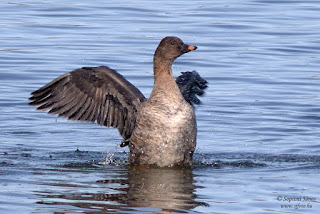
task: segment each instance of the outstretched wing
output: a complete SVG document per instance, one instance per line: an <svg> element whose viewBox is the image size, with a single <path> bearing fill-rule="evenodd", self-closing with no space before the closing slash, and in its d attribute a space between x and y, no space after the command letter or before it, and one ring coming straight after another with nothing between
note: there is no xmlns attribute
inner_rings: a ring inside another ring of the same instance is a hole
<svg viewBox="0 0 320 214"><path fill-rule="evenodd" d="M176 78L176 82L182 94L186 101L190 103L192 106L193 102L195 104L199 104L202 102L195 96L197 95L201 96L204 92L204 89L207 88L207 81L202 78L196 71L191 71L193 72L182 72L182 75L181 75Z"/></svg>
<svg viewBox="0 0 320 214"><path fill-rule="evenodd" d="M37 106L37 109L42 111L49 110L48 114L57 114L61 117L66 117L71 120L87 121L92 122L96 122L100 125L117 128L124 139L127 140L131 135L134 128L138 107L145 99L142 93L122 76L115 71L105 66L98 67L84 67L63 75L54 80L41 88L31 93L32 97L28 98L33 102L28 103L32 106Z"/></svg>

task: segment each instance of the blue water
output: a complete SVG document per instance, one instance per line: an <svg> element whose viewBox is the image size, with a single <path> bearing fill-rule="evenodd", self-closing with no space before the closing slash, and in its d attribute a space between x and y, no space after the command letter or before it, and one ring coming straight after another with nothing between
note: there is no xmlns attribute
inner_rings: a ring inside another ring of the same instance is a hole
<svg viewBox="0 0 320 214"><path fill-rule="evenodd" d="M227 0L223 1L69 1L36 1L27 0L0 3L0 161L0 213L219 213L320 213L320 72L320 1ZM180 57L173 65L174 74L189 70L196 70L210 83L200 106L196 107L198 126L198 143L195 156L195 165L190 169L149 169L129 168L126 163L128 149L119 147L121 139L117 131L89 123L71 122L37 111L27 105L30 93L60 75L80 67L106 65L118 71L149 97L153 84L152 58L155 49L162 38L169 35L179 36L187 44L199 46L197 50Z"/></svg>

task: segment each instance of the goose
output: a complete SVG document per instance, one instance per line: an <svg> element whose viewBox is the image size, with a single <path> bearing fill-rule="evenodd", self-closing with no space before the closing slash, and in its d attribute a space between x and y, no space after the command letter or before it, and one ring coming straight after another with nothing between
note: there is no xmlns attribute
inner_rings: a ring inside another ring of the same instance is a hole
<svg viewBox="0 0 320 214"><path fill-rule="evenodd" d="M129 146L130 152L128 163L134 165L152 165L160 167L171 167L177 165L183 166L192 164L192 158L196 147L197 125L193 104L200 104L200 100L196 96L204 93L207 83L196 71L184 72L175 80L172 73L172 64L180 55L196 50L197 46L187 45L178 37L169 36L162 39L155 52L153 60L154 78L154 84L153 89L148 99L132 84L116 71L106 66L80 68L59 77L37 90L31 93L29 105L36 106L38 111L46 111L50 114L56 114L60 117L65 117L70 120L94 122L102 126L117 128L123 140L120 146Z"/></svg>

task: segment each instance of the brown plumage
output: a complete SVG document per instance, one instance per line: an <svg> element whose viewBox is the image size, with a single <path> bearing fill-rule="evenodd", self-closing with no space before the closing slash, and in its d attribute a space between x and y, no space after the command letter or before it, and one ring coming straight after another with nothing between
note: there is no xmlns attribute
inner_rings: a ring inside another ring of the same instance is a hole
<svg viewBox="0 0 320 214"><path fill-rule="evenodd" d="M92 122L96 122L100 125L117 128L124 139L128 139L130 136L134 127L138 105L146 99L142 93L134 86L123 77L115 71L105 66L98 67L86 67L75 70L69 73L65 74L32 93L30 105L35 106L39 106L36 110L49 110L48 114L57 114L61 117L66 117L71 120L75 120Z"/></svg>
<svg viewBox="0 0 320 214"><path fill-rule="evenodd" d="M174 81L171 70L171 64L178 57L183 54L196 49L196 47L185 45L178 37L166 37L160 43L155 53L154 60L155 86L148 100L138 89L117 72L105 66L95 67L83 67L61 76L32 93L30 105L37 106L39 110L46 111L50 114L57 114L61 117L65 117L72 120L95 122L100 125L117 128L124 139L121 146L130 145L130 162L136 164L151 164L161 166L168 166L192 163L192 155L195 147L196 129L196 123L193 109L190 103L199 103L194 94L201 95L207 83L195 72L186 72ZM177 122L172 124L171 117L176 116L169 114L179 114ZM179 136L184 139L170 139L170 135ZM160 150L165 143L168 150ZM168 161L160 161L169 155ZM168 136L164 143L163 136ZM159 133L159 131L166 132L171 133ZM180 118L184 124L180 124Z"/></svg>

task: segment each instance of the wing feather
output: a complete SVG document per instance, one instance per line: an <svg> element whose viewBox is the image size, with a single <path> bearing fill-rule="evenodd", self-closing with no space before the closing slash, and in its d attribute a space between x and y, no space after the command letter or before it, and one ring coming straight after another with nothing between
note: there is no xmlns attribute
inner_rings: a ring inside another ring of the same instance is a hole
<svg viewBox="0 0 320 214"><path fill-rule="evenodd" d="M122 76L115 71L105 66L99 67L84 67L63 75L59 77L37 90L31 93L30 102L30 106L36 106L38 110L46 111L50 114L57 114L61 117L66 117L71 120L95 122L100 125L117 128L122 136L126 140L130 137L134 128L137 112L140 104L146 100L142 93Z"/></svg>
<svg viewBox="0 0 320 214"><path fill-rule="evenodd" d="M200 76L196 71L191 71L193 72L182 72L182 74L176 78L176 82L179 87L182 94L186 101L190 103L191 105L194 104L201 104L201 102L197 97L196 95L201 96L203 95L204 91L204 89L208 87L207 85L207 81Z"/></svg>

